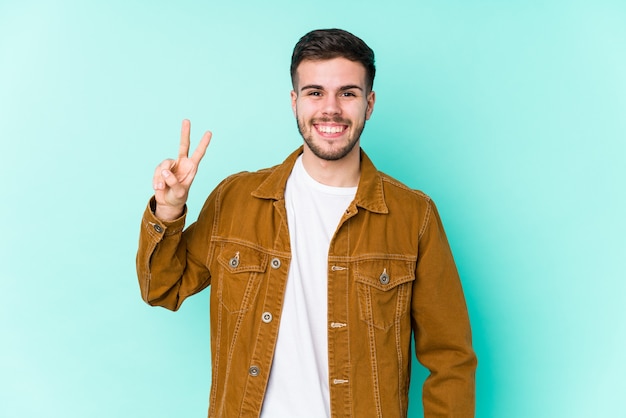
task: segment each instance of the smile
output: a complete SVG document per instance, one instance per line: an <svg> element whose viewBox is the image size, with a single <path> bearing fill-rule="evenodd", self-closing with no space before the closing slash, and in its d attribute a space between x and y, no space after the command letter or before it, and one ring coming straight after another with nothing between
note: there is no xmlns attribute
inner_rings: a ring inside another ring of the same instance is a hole
<svg viewBox="0 0 626 418"><path fill-rule="evenodd" d="M340 133L344 131L347 127L344 125L315 125L316 129L321 133L332 134Z"/></svg>

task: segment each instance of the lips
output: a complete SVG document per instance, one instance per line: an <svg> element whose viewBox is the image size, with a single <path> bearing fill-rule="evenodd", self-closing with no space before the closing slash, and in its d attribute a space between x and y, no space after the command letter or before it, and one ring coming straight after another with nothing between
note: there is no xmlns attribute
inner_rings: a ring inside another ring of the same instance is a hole
<svg viewBox="0 0 626 418"><path fill-rule="evenodd" d="M339 125L331 124L333 125L325 124L314 124L315 128L321 133L326 134L336 134L341 133L347 129L347 125Z"/></svg>

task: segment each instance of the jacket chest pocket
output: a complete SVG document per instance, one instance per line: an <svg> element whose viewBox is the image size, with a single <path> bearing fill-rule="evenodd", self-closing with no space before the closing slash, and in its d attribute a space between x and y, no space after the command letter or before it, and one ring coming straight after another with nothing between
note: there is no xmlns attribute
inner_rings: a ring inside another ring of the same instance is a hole
<svg viewBox="0 0 626 418"><path fill-rule="evenodd" d="M234 313L248 310L257 296L261 281L262 275L266 272L268 256L266 253L246 247L230 244L226 244L222 248L217 258L220 267L220 271L218 287L218 298L220 302L229 312Z"/></svg>
<svg viewBox="0 0 626 418"><path fill-rule="evenodd" d="M409 313L411 289L415 276L414 272L415 262L403 260L381 260L365 260L356 263L356 278L360 319L377 328L387 330L397 321Z"/></svg>

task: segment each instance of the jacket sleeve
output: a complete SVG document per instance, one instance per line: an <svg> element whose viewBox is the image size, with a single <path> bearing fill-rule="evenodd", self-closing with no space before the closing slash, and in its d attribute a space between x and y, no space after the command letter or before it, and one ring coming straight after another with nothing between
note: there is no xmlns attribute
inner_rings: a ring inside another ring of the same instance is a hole
<svg viewBox="0 0 626 418"><path fill-rule="evenodd" d="M186 212L178 219L170 222L163 222L154 215L155 202L153 197L146 208L142 219L136 261L137 274L142 297L145 302L153 306L161 306L171 310L178 310L185 299L210 285L210 273L206 263L208 252L210 248L210 229L212 214L210 199L208 199L197 222L191 225L184 231Z"/></svg>
<svg viewBox="0 0 626 418"><path fill-rule="evenodd" d="M423 387L424 418L445 417L468 418L474 416L475 402L475 372L477 361L472 345L469 319L461 283L439 215L433 202L429 200L419 239L419 249L412 303L412 316L417 358L431 372Z"/></svg>

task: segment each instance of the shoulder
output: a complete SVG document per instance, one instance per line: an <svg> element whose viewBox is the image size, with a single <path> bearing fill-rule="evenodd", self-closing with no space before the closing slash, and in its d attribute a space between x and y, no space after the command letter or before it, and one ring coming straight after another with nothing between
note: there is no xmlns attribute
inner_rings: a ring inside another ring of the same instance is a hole
<svg viewBox="0 0 626 418"><path fill-rule="evenodd" d="M264 168L256 171L243 171L236 173L232 174L225 178L218 184L217 189L230 187L235 186L241 186L245 184L253 184L255 183L260 184L275 170L277 166L268 168Z"/></svg>
<svg viewBox="0 0 626 418"><path fill-rule="evenodd" d="M410 219L409 223L419 227L419 237L423 236L427 230L429 225L433 226L438 230L443 231L443 228L438 210L436 204L430 196L422 191L408 187L407 185L384 173L380 172L379 173L383 187L385 202L389 210L389 214L395 214L401 218Z"/></svg>
<svg viewBox="0 0 626 418"><path fill-rule="evenodd" d="M422 191L408 186L404 183L385 173L380 171L377 173L381 180L386 199L399 199L404 202L413 201L416 203L429 206L432 202L431 197Z"/></svg>
<svg viewBox="0 0 626 418"><path fill-rule="evenodd" d="M228 195L232 197L233 193L239 196L249 196L268 180L268 179L277 169L280 165L275 166L254 171L244 171L233 174L225 178L218 184L213 193L223 197Z"/></svg>

